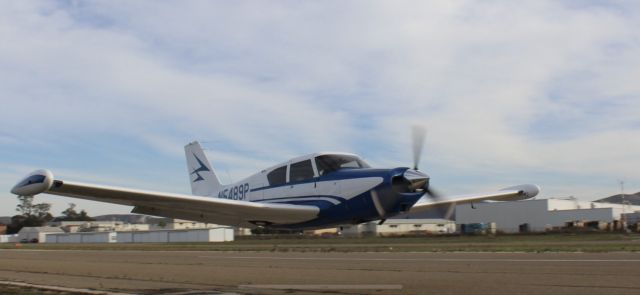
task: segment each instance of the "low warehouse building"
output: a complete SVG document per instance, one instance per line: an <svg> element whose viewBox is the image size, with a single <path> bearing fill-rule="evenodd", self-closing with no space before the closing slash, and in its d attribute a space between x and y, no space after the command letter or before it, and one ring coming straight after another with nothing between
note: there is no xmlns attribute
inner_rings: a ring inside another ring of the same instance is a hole
<svg viewBox="0 0 640 295"><path fill-rule="evenodd" d="M234 232L232 228L228 227L217 227L219 228L180 230L141 231L103 232L86 232L47 234L45 240L41 240L49 243L164 243L187 242L225 242L234 240Z"/></svg>
<svg viewBox="0 0 640 295"><path fill-rule="evenodd" d="M55 222L50 222L48 225L62 228L66 232L72 233L77 232L101 232L124 231L147 230L151 229L149 224L133 224L125 223L118 221L57 221Z"/></svg>
<svg viewBox="0 0 640 295"><path fill-rule="evenodd" d="M0 235L0 243L16 243L20 241L18 235L19 234L13 234L11 235Z"/></svg>
<svg viewBox="0 0 640 295"><path fill-rule="evenodd" d="M531 200L507 202L486 202L471 204L456 205L456 224L496 223L497 231L510 233L528 231L542 231L565 226L569 223L578 222L585 222L598 225L617 222L621 220L622 214L640 211L640 206L616 204L559 199L541 199L537 200Z"/></svg>
<svg viewBox="0 0 640 295"><path fill-rule="evenodd" d="M46 226L42 227L23 227L18 233L18 240L21 242L44 242L46 239L46 235L51 234L59 233L63 233L64 231L58 227L53 227Z"/></svg>
<svg viewBox="0 0 640 295"><path fill-rule="evenodd" d="M370 222L354 225L346 225L340 226L340 234L344 236L361 236L365 235L388 236L414 234L430 234L451 233L455 232L456 228L455 223L449 220L435 219L388 219L381 225L377 222Z"/></svg>
<svg viewBox="0 0 640 295"><path fill-rule="evenodd" d="M193 229L197 229L216 228L220 227L220 225L209 223L205 223L193 221L178 219L167 219L168 222L164 222L161 224L154 224L150 230L174 230Z"/></svg>
<svg viewBox="0 0 640 295"><path fill-rule="evenodd" d="M629 213L623 214L623 220L624 220L629 224L635 224L640 223L640 212L635 212L633 213Z"/></svg>
<svg viewBox="0 0 640 295"><path fill-rule="evenodd" d="M114 243L117 241L116 236L117 232L88 232L84 233L74 233L54 234L50 234L46 235L45 243Z"/></svg>
<svg viewBox="0 0 640 295"><path fill-rule="evenodd" d="M225 242L234 240L234 232L233 228L227 227L219 227L217 228L179 230L142 231L120 232L117 233L117 243L164 243L187 242Z"/></svg>

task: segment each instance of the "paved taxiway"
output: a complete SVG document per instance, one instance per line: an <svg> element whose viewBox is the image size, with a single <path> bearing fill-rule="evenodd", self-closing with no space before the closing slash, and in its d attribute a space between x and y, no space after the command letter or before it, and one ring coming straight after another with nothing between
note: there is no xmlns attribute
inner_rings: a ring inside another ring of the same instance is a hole
<svg viewBox="0 0 640 295"><path fill-rule="evenodd" d="M179 293L186 290L211 290L255 294L286 294L290 288L306 294L579 294L640 294L640 253L379 253L309 253L162 251L54 251L0 250L0 280L26 281L30 283L80 288L108 289L136 293Z"/></svg>

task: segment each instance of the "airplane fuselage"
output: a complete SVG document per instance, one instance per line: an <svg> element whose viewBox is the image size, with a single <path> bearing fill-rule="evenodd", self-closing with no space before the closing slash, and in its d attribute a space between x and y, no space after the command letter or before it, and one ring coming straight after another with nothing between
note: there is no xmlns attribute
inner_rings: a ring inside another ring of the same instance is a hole
<svg viewBox="0 0 640 295"><path fill-rule="evenodd" d="M296 224L274 225L258 220L252 222L257 225L285 228L299 228L322 227L338 224L352 224L387 218L409 210L425 193L421 191L410 190L398 184L398 181L404 181L403 176L407 170L416 171L405 167L390 169L372 169L354 154L327 154L319 153L296 158L282 164L271 167L235 183L222 186L219 190L212 193L212 197L250 202L273 203L316 206L320 209L317 219ZM341 167L332 171L323 171L320 160L334 157L348 157L360 162L361 167ZM194 174L191 181L198 179L198 175Z"/></svg>

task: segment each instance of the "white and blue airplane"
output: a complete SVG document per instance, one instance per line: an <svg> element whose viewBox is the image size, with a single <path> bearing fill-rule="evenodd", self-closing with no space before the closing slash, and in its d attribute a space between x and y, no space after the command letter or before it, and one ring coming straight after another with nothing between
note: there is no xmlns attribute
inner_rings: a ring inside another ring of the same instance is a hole
<svg viewBox="0 0 640 295"><path fill-rule="evenodd" d="M414 132L414 169L403 167L387 169L373 169L356 154L325 152L301 156L263 170L235 183L222 185L198 142L189 143L185 148L192 195L159 192L90 184L55 179L50 170L39 170L32 172L14 186L10 192L17 195L30 196L43 193L110 203L133 206L132 212L157 216L244 227L265 227L289 229L301 229L324 228L342 224L352 224L385 219L404 214L417 214L427 211L444 212L441 217L449 218L456 204L471 203L485 201L511 201L532 198L540 192L537 185L518 185L494 192L442 198L430 188L428 176L417 169L424 136Z"/></svg>

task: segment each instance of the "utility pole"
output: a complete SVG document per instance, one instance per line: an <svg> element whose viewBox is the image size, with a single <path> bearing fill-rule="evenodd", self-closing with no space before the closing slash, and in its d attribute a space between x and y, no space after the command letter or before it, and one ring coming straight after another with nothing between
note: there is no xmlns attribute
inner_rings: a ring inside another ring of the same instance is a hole
<svg viewBox="0 0 640 295"><path fill-rule="evenodd" d="M620 192L622 207L622 212L620 220L623 232L627 232L625 210L625 206L626 200L625 202L624 185L624 181L622 180L619 181L620 187Z"/></svg>

